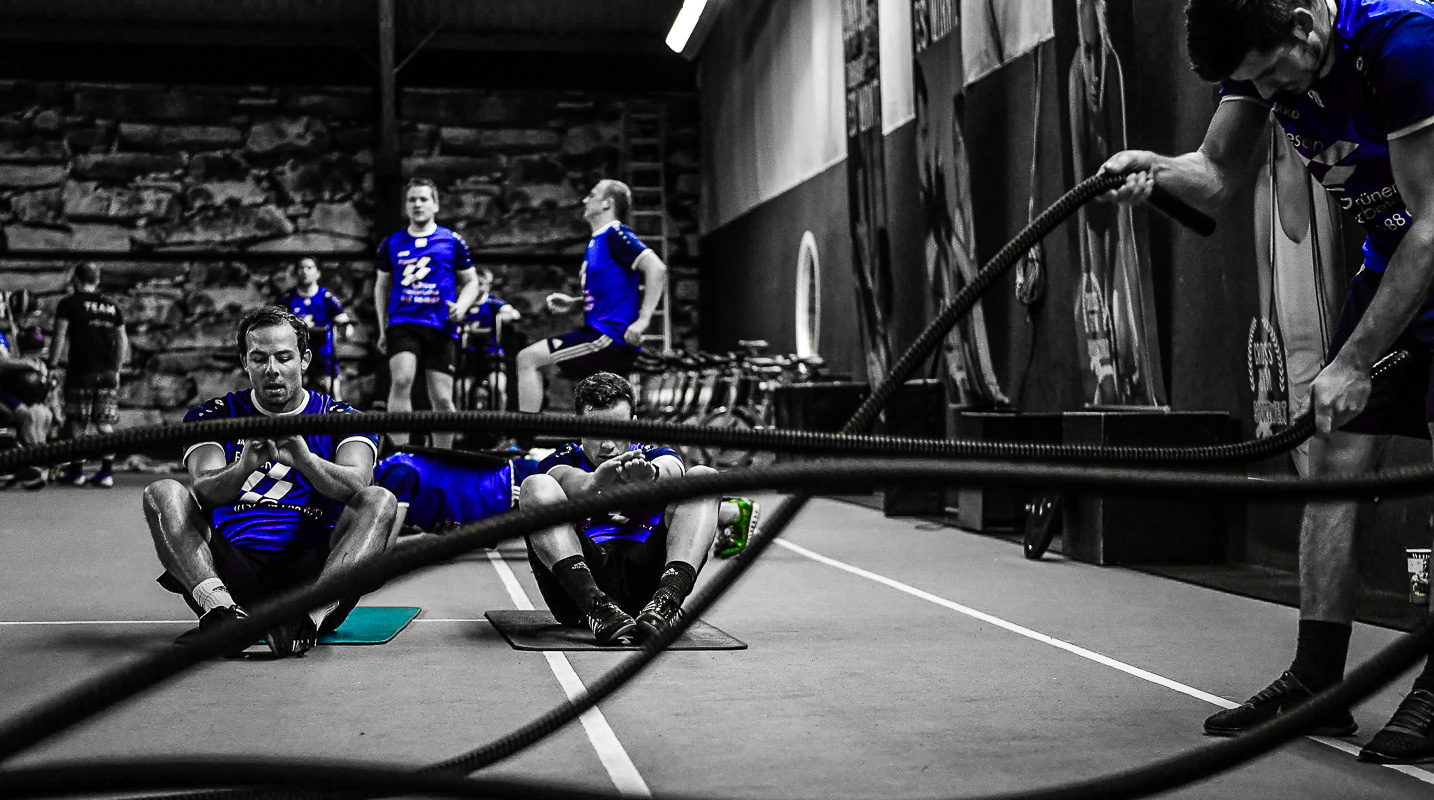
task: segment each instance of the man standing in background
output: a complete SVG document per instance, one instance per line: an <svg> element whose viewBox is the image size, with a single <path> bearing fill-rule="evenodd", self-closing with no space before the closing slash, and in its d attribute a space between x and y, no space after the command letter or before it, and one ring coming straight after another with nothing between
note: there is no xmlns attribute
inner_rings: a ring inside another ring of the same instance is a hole
<svg viewBox="0 0 1434 800"><path fill-rule="evenodd" d="M352 321L338 299L330 292L318 284L320 270L314 258L303 258L298 263L295 271L297 287L288 295L284 304L289 311L309 325L311 335L319 333L318 346L312 348L311 374L318 380L317 388L339 400L339 367L334 348L334 326L347 325Z"/></svg>
<svg viewBox="0 0 1434 800"><path fill-rule="evenodd" d="M92 422L100 434L112 434L118 421L118 393L121 370L129 355L129 343L122 314L115 302L99 293L101 271L97 264L86 262L76 268L71 284L73 291L56 305L55 336L49 355L50 371L54 371L67 353L68 364L64 382L65 436L72 439L84 434ZM114 454L104 454L99 470L89 479L90 486L112 488ZM64 466L55 482L72 485L83 485L83 462L73 461Z"/></svg>
<svg viewBox="0 0 1434 800"><path fill-rule="evenodd" d="M459 234L435 222L440 203L436 183L426 179L413 179L407 185L404 206L410 225L386 238L378 249L374 296L379 329L378 350L388 355L391 378L387 409L391 414L412 411L411 393L421 354L423 358L427 391L433 411L454 412L453 387L458 326L479 294L479 287L468 246ZM453 432L436 432L431 436L435 447L452 449ZM409 443L408 432L391 432L388 437L396 446Z"/></svg>

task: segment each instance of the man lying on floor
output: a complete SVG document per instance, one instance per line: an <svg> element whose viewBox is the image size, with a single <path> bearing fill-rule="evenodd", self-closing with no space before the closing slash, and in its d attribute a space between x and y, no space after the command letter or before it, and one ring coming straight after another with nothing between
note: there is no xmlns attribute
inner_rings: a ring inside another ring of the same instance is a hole
<svg viewBox="0 0 1434 800"><path fill-rule="evenodd" d="M529 560L543 598L559 624L588 627L600 644L611 644L638 635L653 638L668 629L693 586L718 530L719 500L699 497L664 508L624 509L571 524L559 525L527 535ZM713 470L701 465L685 470L680 455L671 448L604 437L585 437L580 441L564 445L538 465L537 472L522 481L521 498L525 508L548 506L626 484L644 484ZM576 384L573 403L578 414L617 420L633 419L634 395L627 379L601 371Z"/></svg>
<svg viewBox="0 0 1434 800"><path fill-rule="evenodd" d="M382 458L377 467L376 483L393 493L401 504L408 504L401 535L447 532L455 527L479 521L516 508L523 480L538 471L539 461L526 457L511 458L506 455L405 445L400 450ZM719 557L728 558L740 553L757 521L759 504L744 498L724 498L719 508L719 525L713 552Z"/></svg>
<svg viewBox="0 0 1434 800"><path fill-rule="evenodd" d="M159 558L166 571L158 583L184 597L205 630L245 616L243 605L251 606L384 552L398 506L391 492L372 484L378 437L352 433L344 436L312 435L238 441L199 441L185 449L183 459L191 478L190 487L170 478L151 483L144 492L144 510ZM217 397L189 411L184 422L247 417L357 412L327 395L304 389L301 381L312 357L308 344L308 325L284 309L265 307L248 314L239 325L237 340L243 366L254 388ZM319 631L335 630L359 600L356 595L286 622L266 632L265 642L276 657L301 655L315 645Z"/></svg>

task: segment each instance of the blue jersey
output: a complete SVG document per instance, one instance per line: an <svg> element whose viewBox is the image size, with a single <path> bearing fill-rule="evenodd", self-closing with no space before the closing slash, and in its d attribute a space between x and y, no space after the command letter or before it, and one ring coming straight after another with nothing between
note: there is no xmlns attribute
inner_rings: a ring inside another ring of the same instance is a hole
<svg viewBox="0 0 1434 800"><path fill-rule="evenodd" d="M453 461L415 453L398 452L384 458L377 467L377 483L394 493L399 501L410 503L406 521L426 530L475 522L511 510L517 503L521 481L535 470L536 462L529 459L517 459L495 468Z"/></svg>
<svg viewBox="0 0 1434 800"><path fill-rule="evenodd" d="M310 547L327 540L343 508L343 504L319 493L302 473L281 464L266 462L258 467L243 483L240 495L232 503L212 509L210 521L212 528L235 546L259 550L289 550ZM251 389L213 399L189 411L183 421L194 422L275 414L256 406ZM319 458L332 461L340 446L351 441L364 442L377 454L378 436L363 434L349 434L344 436L312 435L304 437L308 447ZM325 394L309 391L303 405L292 414L358 413L353 408ZM200 448L217 446L223 449L226 463L233 463L242 451L243 443L236 441L205 441L192 444L184 450L183 461Z"/></svg>
<svg viewBox="0 0 1434 800"><path fill-rule="evenodd" d="M10 344L8 339L3 331L0 331L0 348L2 348L8 352L10 348Z"/></svg>
<svg viewBox="0 0 1434 800"><path fill-rule="evenodd" d="M473 268L468 245L460 235L444 226L436 226L436 230L428 236L412 237L406 228L391 235L379 246L377 254L377 269L394 274L388 307L388 324L411 324L441 329L449 332L454 338L458 337L457 327L449 321L447 303L457 300L456 274Z"/></svg>
<svg viewBox="0 0 1434 800"><path fill-rule="evenodd" d="M335 319L344 313L343 305L331 292L320 286L312 297L305 297L296 290L290 293L286 300L286 305L289 311L313 326L326 328L321 341L310 341L310 347L318 355L326 357L332 356L334 348L333 328Z"/></svg>
<svg viewBox="0 0 1434 800"><path fill-rule="evenodd" d="M630 228L615 221L593 235L587 244L581 274L584 297L585 324L610 337L614 342L622 343L625 332L639 315L641 308L639 274L634 267L636 260L647 248Z"/></svg>
<svg viewBox="0 0 1434 800"><path fill-rule="evenodd" d="M655 528L664 523L665 506L656 508L624 509L580 522L577 528L595 543L599 544L615 539L628 539L644 543ZM549 473L555 466L566 465L587 472L595 472L595 466L588 460L579 443L568 443L559 448L537 465L537 473ZM665 446L631 443L628 451L639 450L650 461L663 456L671 456L681 461L680 455L673 449Z"/></svg>
<svg viewBox="0 0 1434 800"><path fill-rule="evenodd" d="M496 332L496 323L498 311L508 303L491 293L474 303L470 308L464 320L465 325L469 326L474 333L488 335L487 345L483 348L486 353L503 354Z"/></svg>
<svg viewBox="0 0 1434 800"><path fill-rule="evenodd" d="M1365 267L1383 272L1412 219L1395 184L1389 157L1388 142L1434 125L1434 5L1426 0L1340 0L1334 31L1334 61L1331 70L1302 95L1276 94L1269 102L1261 99L1251 83L1229 82L1223 87L1223 101L1250 100L1270 108L1306 166L1346 211L1352 212L1365 229Z"/></svg>

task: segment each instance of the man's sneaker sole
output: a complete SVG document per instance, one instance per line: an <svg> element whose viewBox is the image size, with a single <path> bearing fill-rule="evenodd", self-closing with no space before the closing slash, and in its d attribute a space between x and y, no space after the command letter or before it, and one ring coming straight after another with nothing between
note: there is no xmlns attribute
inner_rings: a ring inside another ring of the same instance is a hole
<svg viewBox="0 0 1434 800"><path fill-rule="evenodd" d="M1304 735L1337 738L1351 736L1357 732L1359 726L1351 717L1347 723L1341 723L1322 725L1309 731ZM1207 735L1221 737L1235 737L1245 734L1257 726L1245 728L1221 728L1204 725L1204 731Z"/></svg>

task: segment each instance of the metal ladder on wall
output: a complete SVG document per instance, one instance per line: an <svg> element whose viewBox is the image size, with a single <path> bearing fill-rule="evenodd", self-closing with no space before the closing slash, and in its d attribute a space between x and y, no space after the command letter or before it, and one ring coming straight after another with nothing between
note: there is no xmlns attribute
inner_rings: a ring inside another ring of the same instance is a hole
<svg viewBox="0 0 1434 800"><path fill-rule="evenodd" d="M653 250L670 267L670 224L667 211L666 161L667 157L667 121L665 109L643 107L627 111L624 116L622 157L626 181L632 192L631 226L641 240ZM664 353L672 351L672 292L673 276L669 274L660 300L652 318L656 326L643 336L644 346L658 344Z"/></svg>

